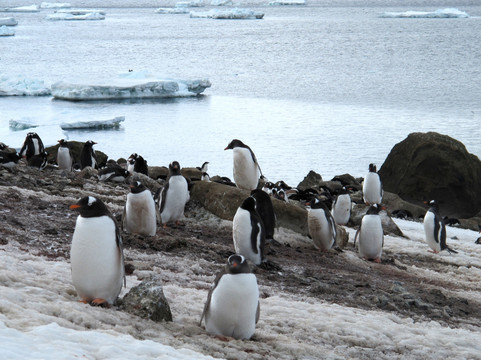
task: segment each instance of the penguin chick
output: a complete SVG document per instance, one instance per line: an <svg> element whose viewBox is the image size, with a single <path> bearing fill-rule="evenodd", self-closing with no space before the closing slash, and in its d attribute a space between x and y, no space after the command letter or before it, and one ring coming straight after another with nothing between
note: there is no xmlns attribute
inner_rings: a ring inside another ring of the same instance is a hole
<svg viewBox="0 0 481 360"><path fill-rule="evenodd" d="M305 205L311 208L308 209L308 225L309 233L316 247L322 252L326 252L334 246L336 242L337 231L335 222L329 210L325 204L317 198L314 197Z"/></svg>
<svg viewBox="0 0 481 360"><path fill-rule="evenodd" d="M360 227L355 234L354 245L358 236L359 236L359 253L365 260L372 260L379 263L381 262L382 250L384 242L384 237L381 219L378 212L384 208L377 204L375 204L370 206L370 207L362 219Z"/></svg>
<svg viewBox="0 0 481 360"><path fill-rule="evenodd" d="M154 200L151 192L140 182L140 181L136 181L129 186L131 191L127 196L126 202L122 218L122 223L124 231L131 233L137 233L142 235L153 236L156 234L156 212Z"/></svg>
<svg viewBox="0 0 481 360"><path fill-rule="evenodd" d="M97 159L93 145L97 144L96 142L89 140L85 142L83 147L81 151L80 158L81 169L85 169L84 168L89 166L95 169L98 169L98 163Z"/></svg>
<svg viewBox="0 0 481 360"><path fill-rule="evenodd" d="M69 144L66 140L62 139L58 140L59 146L57 150L57 163L58 167L62 170L71 171L72 169L73 164L73 160Z"/></svg>
<svg viewBox="0 0 481 360"><path fill-rule="evenodd" d="M382 184L379 176L376 170L376 165L371 163L369 166L369 173L365 176L362 189L364 202L368 205L381 204L382 200L383 194Z"/></svg>
<svg viewBox="0 0 481 360"><path fill-rule="evenodd" d="M159 205L159 209L161 220L165 228L169 222L174 221L178 224L180 220L184 215L185 204L190 200L190 195L188 189L188 184L186 179L181 173L181 169L180 165L177 161L173 161L169 166L169 176L167 181L160 193Z"/></svg>
<svg viewBox="0 0 481 360"><path fill-rule="evenodd" d="M424 217L424 225L425 239L428 245L431 249L430 252L437 253L441 251L446 250L450 253L456 253L458 252L448 247L446 243L446 228L443 219L440 214L439 209L439 205L436 200L431 200L429 203L429 208Z"/></svg>
<svg viewBox="0 0 481 360"><path fill-rule="evenodd" d="M349 221L351 213L351 205L352 207L351 199L349 194L349 190L345 187L343 187L333 202L332 209L331 213L336 223L340 225L346 225Z"/></svg>

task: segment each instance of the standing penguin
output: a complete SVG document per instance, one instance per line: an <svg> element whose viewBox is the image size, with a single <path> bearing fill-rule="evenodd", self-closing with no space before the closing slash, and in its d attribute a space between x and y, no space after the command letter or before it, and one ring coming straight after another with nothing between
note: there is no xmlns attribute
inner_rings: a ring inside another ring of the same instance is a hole
<svg viewBox="0 0 481 360"><path fill-rule="evenodd" d="M345 187L342 187L334 202L332 206L332 210L331 212L336 224L342 225L346 225L349 221L351 213L351 199L349 194L349 190Z"/></svg>
<svg viewBox="0 0 481 360"><path fill-rule="evenodd" d="M72 169L73 164L73 160L71 152L69 145L67 141L63 139L59 140L58 139L59 145L59 146L57 150L57 162L59 169L64 170L71 171Z"/></svg>
<svg viewBox="0 0 481 360"><path fill-rule="evenodd" d="M264 191L259 189L251 190L251 195L255 200L255 208L261 218L264 225L266 241L274 239L274 233L276 225L276 217L273 206L272 201L269 195Z"/></svg>
<svg viewBox="0 0 481 360"><path fill-rule="evenodd" d="M131 191L127 196L127 198L122 218L123 230L132 233L137 233L142 235L153 236L156 234L156 212L154 200L151 192L139 181L135 181L130 187Z"/></svg>
<svg viewBox="0 0 481 360"><path fill-rule="evenodd" d="M438 253L443 250L446 250L451 253L456 253L458 252L448 247L446 243L446 229L444 221L440 214L439 209L439 204L434 200L429 201L429 208L424 217L424 225L425 239L427 243L432 250L429 252Z"/></svg>
<svg viewBox="0 0 481 360"><path fill-rule="evenodd" d="M70 208L76 210L80 213L77 219L70 252L72 280L74 286L83 303L89 303L96 306L111 306L117 298L123 285L125 286L124 261L122 243L119 229L115 219L106 206L101 200L91 196L81 198L76 204L70 206Z"/></svg>
<svg viewBox="0 0 481 360"><path fill-rule="evenodd" d="M237 187L246 190L253 190L257 188L259 179L262 173L254 153L251 149L240 140L233 139L224 150L233 149L233 177Z"/></svg>
<svg viewBox="0 0 481 360"><path fill-rule="evenodd" d="M27 160L31 158L32 156L41 154L45 151L43 143L38 134L34 132L29 132L26 137L23 145L20 151L20 156L28 158L27 159Z"/></svg>
<svg viewBox="0 0 481 360"><path fill-rule="evenodd" d="M84 168L89 166L93 168L98 169L98 164L97 159L93 145L97 144L96 142L89 140L84 144L84 145L81 151L80 157L81 169L85 169Z"/></svg>
<svg viewBox="0 0 481 360"><path fill-rule="evenodd" d="M380 205L376 204L370 206L368 210L362 219L360 227L355 234L354 245L358 236L359 236L359 254L365 259L374 261L380 264L381 260L382 250L384 242L384 237L381 219L378 212L383 209Z"/></svg>
<svg viewBox="0 0 481 360"><path fill-rule="evenodd" d="M127 170L131 173L133 173L135 164L135 160L138 155L136 154L138 153L132 153L127 160Z"/></svg>
<svg viewBox="0 0 481 360"><path fill-rule="evenodd" d="M382 200L383 194L382 184L375 165L371 163L369 166L369 173L365 176L362 189L364 202L367 204L365 205L381 204Z"/></svg>
<svg viewBox="0 0 481 360"><path fill-rule="evenodd" d="M334 246L336 242L337 231L335 221L326 205L316 197L313 197L306 205L310 207L308 211L308 225L309 233L316 247L322 252L326 252Z"/></svg>
<svg viewBox="0 0 481 360"><path fill-rule="evenodd" d="M200 321L199 326L202 324L202 321L205 317L205 327L208 333L220 336L228 336L237 339L250 339L254 333L260 314L259 291L256 276L252 273L246 260L243 256L235 254L229 257L224 271L220 272L217 276L209 292Z"/></svg>
<svg viewBox="0 0 481 360"><path fill-rule="evenodd" d="M166 228L168 222L175 221L178 225L180 220L184 215L184 209L186 204L190 198L187 181L181 173L180 165L177 161L173 161L169 166L169 176L167 182L160 193L159 208L161 221Z"/></svg>
<svg viewBox="0 0 481 360"><path fill-rule="evenodd" d="M233 240L236 253L242 255L256 265L260 265L264 260L265 236L265 232L264 225L261 218L255 209L256 201L253 197L246 198L238 209L233 219Z"/></svg>

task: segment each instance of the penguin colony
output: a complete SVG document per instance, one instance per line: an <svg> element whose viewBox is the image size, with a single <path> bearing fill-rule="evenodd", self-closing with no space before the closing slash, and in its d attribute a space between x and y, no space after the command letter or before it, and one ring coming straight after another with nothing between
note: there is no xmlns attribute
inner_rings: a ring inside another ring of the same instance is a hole
<svg viewBox="0 0 481 360"><path fill-rule="evenodd" d="M240 204L233 219L232 237L235 254L228 257L224 270L218 273L209 291L199 325L204 321L206 331L214 335L232 337L238 339L251 339L260 315L259 291L256 278L250 266L264 266L268 261L265 256L265 245L273 242L277 219L271 197L289 203L289 199L299 201L306 206L308 229L314 246L321 252L327 252L336 246L338 227L349 224L352 205L349 188L344 187L334 195L327 189L309 189L302 191L291 188L282 181L274 184L264 180L263 189L259 189L260 181L263 177L257 158L251 148L238 139L233 139L224 150L233 150L233 172L234 182L222 177L218 182L250 191L250 195ZM109 306L114 305L125 283L124 257L122 245L121 230L145 236L156 236L158 222L165 227L174 222L178 226L184 215L185 204L190 200L188 180L182 175L180 164L175 160L169 166L169 174L164 185L155 195L140 181L134 181L130 184L120 225L104 203L100 199L90 196L83 197L69 207L78 213L71 246L71 262L72 282L82 302L97 306ZM383 188L375 164L370 164L362 186L363 199L367 210L355 235L354 245L359 238L358 252L363 259L381 263L384 235L380 212L386 209L382 206ZM85 143L78 159L73 158L68 141L60 139L56 157L58 170L73 171L90 167L98 170L98 180L125 183L133 172L148 175L147 161L135 152L127 160L126 168L114 162L100 168L93 146L98 143L90 140ZM38 134L32 132L27 135L20 152L12 151L5 143L0 143L0 167L13 168L23 157L28 165L43 170L47 165L47 153ZM451 253L458 253L446 244L446 234L445 221L440 214L439 205L435 200L431 200L424 218L425 240L431 252L436 253L445 250ZM205 162L197 169L202 172L202 181L211 181L207 172L209 163Z"/></svg>

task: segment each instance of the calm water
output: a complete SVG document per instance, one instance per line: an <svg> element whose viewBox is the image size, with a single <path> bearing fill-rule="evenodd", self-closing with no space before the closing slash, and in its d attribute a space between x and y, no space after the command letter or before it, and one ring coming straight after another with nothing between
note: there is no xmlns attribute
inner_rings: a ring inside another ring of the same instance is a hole
<svg viewBox="0 0 481 360"><path fill-rule="evenodd" d="M481 41L481 7L457 6L472 16L467 19L386 19L378 17L383 11L434 10L440 7L425 6L385 7L324 7L311 2L306 6L291 7L247 6L265 12L264 20L234 20L192 19L185 15L163 15L152 12L159 5L149 8L107 8L106 20L72 22L43 20L52 10L32 14L18 13L12 15L19 21L15 37L0 38L0 73L45 80L49 84L59 80L69 81L108 80L129 69L142 70L182 79L209 78L213 84L202 97L161 101L72 103L49 98L13 97L0 98L0 141L19 148L27 131L15 132L8 128L8 120L29 119L40 126L35 128L46 144L53 144L60 138L82 141L92 139L99 143L96 148L115 158L138 152L152 165L166 165L176 159L184 166L198 166L205 161L210 161L209 174L232 175L232 152L222 151L232 138L238 138L253 147L266 178L272 181L282 179L295 186L312 168L326 179L347 172L359 177L364 175L370 162L375 162L380 167L392 147L413 131L438 131L462 141L470 152L481 158ZM89 132L81 131L63 132L58 125L65 121L108 119L124 115L126 119L119 130ZM0 17L13 16L1 12Z"/></svg>

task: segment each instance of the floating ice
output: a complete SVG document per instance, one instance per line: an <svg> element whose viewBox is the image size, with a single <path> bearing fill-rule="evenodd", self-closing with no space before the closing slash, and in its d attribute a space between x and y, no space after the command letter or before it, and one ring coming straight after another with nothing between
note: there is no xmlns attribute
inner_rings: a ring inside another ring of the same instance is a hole
<svg viewBox="0 0 481 360"><path fill-rule="evenodd" d="M34 4L35 5L17 7L13 8L8 8L2 9L2 11L9 12L38 12L40 11L38 6Z"/></svg>
<svg viewBox="0 0 481 360"><path fill-rule="evenodd" d="M11 119L10 121L9 119L9 126L11 130L18 131L38 127L39 125L35 123L30 119L26 119L18 120Z"/></svg>
<svg viewBox="0 0 481 360"><path fill-rule="evenodd" d="M94 9L58 9L60 10L56 10L55 13L61 13L70 14L78 16L85 15L93 13L101 14L102 15L106 15L106 13L104 10Z"/></svg>
<svg viewBox="0 0 481 360"><path fill-rule="evenodd" d="M176 3L176 7L203 7L204 5L204 4L203 0L192 0L188 1L180 1Z"/></svg>
<svg viewBox="0 0 481 360"><path fill-rule="evenodd" d="M414 11L398 12L386 12L380 15L380 17L387 18L467 18L470 16L465 12L461 11L455 8L446 8L444 9L439 9L435 11L431 12Z"/></svg>
<svg viewBox="0 0 481 360"><path fill-rule="evenodd" d="M19 23L14 19L16 18L11 17L8 17L4 18L0 18L0 26L15 26Z"/></svg>
<svg viewBox="0 0 481 360"><path fill-rule="evenodd" d="M70 8L72 4L68 3L56 3L42 2L40 6L40 8L45 9L55 9L66 8Z"/></svg>
<svg viewBox="0 0 481 360"><path fill-rule="evenodd" d="M172 8L159 8L153 11L156 13L163 14L185 14L189 13L189 11L187 7L176 7Z"/></svg>
<svg viewBox="0 0 481 360"><path fill-rule="evenodd" d="M264 13L247 9L243 9L233 8L235 9L227 10L213 9L206 12L190 12L190 18L202 18L225 19L263 19Z"/></svg>
<svg viewBox="0 0 481 360"><path fill-rule="evenodd" d="M11 36L15 35L15 31L13 29L9 28L5 25L1 26L0 27L0 36ZM1 91L1 87L0 90L0 96L2 95Z"/></svg>
<svg viewBox="0 0 481 360"><path fill-rule="evenodd" d="M115 129L120 127L120 123L125 120L125 116L120 116L112 119L95 121L82 121L70 123L63 123L59 126L64 130L88 129Z"/></svg>
<svg viewBox="0 0 481 360"><path fill-rule="evenodd" d="M48 20L103 20L105 19L105 15L95 12L90 12L92 13L81 14L83 15L78 15L67 13L58 13L47 15L45 19Z"/></svg>
<svg viewBox="0 0 481 360"><path fill-rule="evenodd" d="M46 86L42 80L31 79L27 79L20 76L10 77L6 75L0 74L0 96L43 96L50 95L50 89ZM0 34L3 28L8 28L4 26L0 28Z"/></svg>
<svg viewBox="0 0 481 360"><path fill-rule="evenodd" d="M305 5L307 1L303 0L273 0L275 1L270 1L269 4L271 6L290 5Z"/></svg>
<svg viewBox="0 0 481 360"><path fill-rule="evenodd" d="M233 5L233 1L231 0L212 0L211 3L212 6L222 6Z"/></svg>

